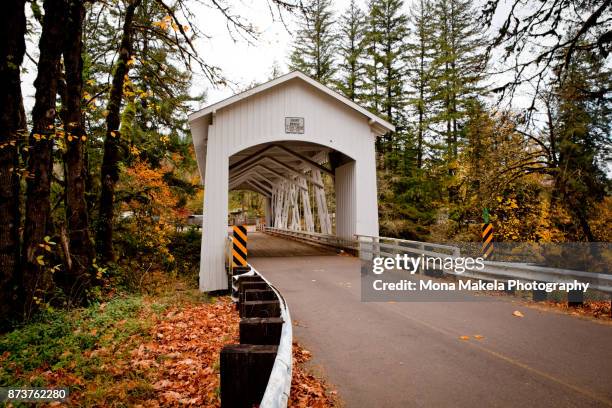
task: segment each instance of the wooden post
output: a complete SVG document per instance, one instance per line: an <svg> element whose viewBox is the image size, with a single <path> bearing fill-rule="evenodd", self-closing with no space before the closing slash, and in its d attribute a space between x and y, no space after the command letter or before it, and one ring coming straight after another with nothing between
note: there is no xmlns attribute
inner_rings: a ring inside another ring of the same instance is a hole
<svg viewBox="0 0 612 408"><path fill-rule="evenodd" d="M236 309L240 311L240 303L242 296L243 291L246 289L242 286L246 286L247 290L251 284L258 284L251 288L254 289L268 289L269 287L265 281L260 276L256 275L245 276L239 277L236 283L237 290L235 290L232 284L232 297L239 300L236 304Z"/></svg>
<svg viewBox="0 0 612 408"><path fill-rule="evenodd" d="M220 361L221 408L250 408L254 406L259 406L265 392L277 352L277 346L267 345L235 344L226 346L221 350Z"/></svg>
<svg viewBox="0 0 612 408"><path fill-rule="evenodd" d="M544 290L533 290L532 293L532 298L534 302L539 302L548 300L547 299L547 292Z"/></svg>
<svg viewBox="0 0 612 408"><path fill-rule="evenodd" d="M279 317L274 317L272 318L245 318L241 319L239 327L240 333L240 344L246 344L279 345L282 329L283 319Z"/></svg>
<svg viewBox="0 0 612 408"><path fill-rule="evenodd" d="M245 290L265 290L269 289L269 285L264 281L242 281L242 279L238 282L238 286L239 294L242 295Z"/></svg>
<svg viewBox="0 0 612 408"><path fill-rule="evenodd" d="M424 262L420 263L419 264L419 268L417 272L416 273L423 275L425 272L424 266L423 264ZM418 246L418 248L421 252L424 256L425 246L423 243L419 243Z"/></svg>
<svg viewBox="0 0 612 408"><path fill-rule="evenodd" d="M583 305L584 299L584 292L581 290L573 290L568 292L568 307L578 307Z"/></svg>
<svg viewBox="0 0 612 408"><path fill-rule="evenodd" d="M245 301L240 303L240 317L248 318L253 317L259 317L263 318L274 317L280 317L280 304L279 300L274 300L270 301Z"/></svg>
<svg viewBox="0 0 612 408"><path fill-rule="evenodd" d="M260 282L258 283L264 282L265 284L265 281L261 276L257 275L247 275L245 276L240 276L237 278L238 282L237 281L238 285L243 284L249 282Z"/></svg>
<svg viewBox="0 0 612 408"><path fill-rule="evenodd" d="M232 267L231 265L227 268L229 268L229 273L230 273L228 278L229 280L228 287L232 292L232 296L238 297L238 293L233 290L233 276L237 276L246 273L250 271L250 266L243 267L241 266L236 266ZM242 279L244 278L239 278Z"/></svg>
<svg viewBox="0 0 612 408"><path fill-rule="evenodd" d="M246 301L264 300L269 301L278 299L276 294L273 290L269 289L247 289L242 292L242 296L240 299L241 302Z"/></svg>
<svg viewBox="0 0 612 408"><path fill-rule="evenodd" d="M232 268L232 272L233 276L240 275L248 272L251 270L250 266L235 266Z"/></svg>

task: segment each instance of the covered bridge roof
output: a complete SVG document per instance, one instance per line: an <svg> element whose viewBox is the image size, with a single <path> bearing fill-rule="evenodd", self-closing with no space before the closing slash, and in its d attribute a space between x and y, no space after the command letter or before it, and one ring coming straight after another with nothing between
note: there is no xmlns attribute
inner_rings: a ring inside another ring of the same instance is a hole
<svg viewBox="0 0 612 408"><path fill-rule="evenodd" d="M216 111L234 104L264 91L294 79L298 79L303 81L356 111L367 117L372 128L377 134L382 135L390 131L395 131L394 125L367 110L356 103L299 71L294 71L284 75L223 100L206 107L189 115L189 121L193 122L201 118L211 115Z"/></svg>

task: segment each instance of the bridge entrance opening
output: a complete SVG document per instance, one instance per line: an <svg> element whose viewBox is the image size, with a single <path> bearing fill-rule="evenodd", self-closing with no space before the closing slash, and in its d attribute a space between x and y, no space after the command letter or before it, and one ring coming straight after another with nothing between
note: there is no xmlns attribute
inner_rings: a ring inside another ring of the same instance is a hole
<svg viewBox="0 0 612 408"><path fill-rule="evenodd" d="M228 190L251 190L264 196L264 227L298 237L303 233L323 239L352 239L355 234L378 235L378 218L375 155L374 147L376 138L394 129L392 125L351 101L299 72L293 72L193 113L189 118L198 164L205 189L200 277L200 291L213 291L227 289L227 279L225 269L225 252L228 222Z"/></svg>
<svg viewBox="0 0 612 408"><path fill-rule="evenodd" d="M231 156L229 162L229 190L249 190L263 195L263 219L259 221L260 225L277 229L301 231L331 235L336 234L339 230L340 236L350 236L352 225L346 225L348 217L336 217L336 209L335 179L336 169L347 166L346 171L352 171L354 167L354 159L327 147L308 142L294 141L282 141L253 146ZM339 204L342 209L346 202L341 190Z"/></svg>

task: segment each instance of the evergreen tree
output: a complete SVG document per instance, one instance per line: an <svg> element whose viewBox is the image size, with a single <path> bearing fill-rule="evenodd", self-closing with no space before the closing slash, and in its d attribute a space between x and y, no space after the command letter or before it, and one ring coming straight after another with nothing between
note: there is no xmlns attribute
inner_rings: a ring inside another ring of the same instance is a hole
<svg viewBox="0 0 612 408"><path fill-rule="evenodd" d="M431 78L433 115L431 119L433 130L444 138L444 157L448 175L452 180L455 172L461 128L466 119L467 106L472 99L480 95L483 91L484 70L486 65L485 39L482 28L477 21L477 15L469 0L437 0L433 5L434 26L436 30L434 34L435 41L434 46L435 57L432 63ZM456 192L451 179L449 183L449 200L454 201Z"/></svg>
<svg viewBox="0 0 612 408"><path fill-rule="evenodd" d="M606 160L610 160L612 105L610 101L610 92L602 97L593 97L593 91L609 88L612 83L612 74L595 55L582 52L578 54L573 62L564 70L565 80L558 85L554 92L556 98L552 111L551 129L555 142L553 146L558 164L555 180L555 189L558 196L571 213L575 221L578 233L587 241L596 241L589 222L590 214L596 204L603 199L610 184L606 176Z"/></svg>
<svg viewBox="0 0 612 408"><path fill-rule="evenodd" d="M313 0L305 9L299 23L299 28L290 57L290 69L301 71L309 76L326 85L330 84L335 72L336 34L333 29L334 17L331 8L331 0Z"/></svg>
<svg viewBox="0 0 612 408"><path fill-rule="evenodd" d="M362 97L363 92L365 68L364 62L365 50L363 46L366 30L366 17L364 13L354 0L352 0L340 22L340 42L339 47L340 61L339 65L340 73L340 78L338 81L338 87L340 91L350 99L354 101L360 101Z"/></svg>
<svg viewBox="0 0 612 408"><path fill-rule="evenodd" d="M432 48L434 40L433 36L434 32L432 6L430 0L417 0L412 5L409 20L411 25L414 29L407 47L408 75L410 83L410 97L408 102L415 115L416 156L417 168L422 168L428 120L428 110L431 97L431 68L433 59L435 55Z"/></svg>
<svg viewBox="0 0 612 408"><path fill-rule="evenodd" d="M402 11L403 5L403 0L372 0L369 4L369 22L366 37L369 60L366 69L368 81L370 107L378 113L383 115L396 126L396 133L387 135L378 142L379 152L396 163L398 153L405 154L409 151L409 147L405 113L404 111L406 103L404 88L406 72L405 56L406 52L406 45L405 41L408 34L407 17Z"/></svg>
<svg viewBox="0 0 612 408"><path fill-rule="evenodd" d="M436 55L433 61L432 72L432 86L434 94L434 101L437 105L437 111L434 120L440 125L439 132L445 136L447 152L450 161L457 157L460 125L466 118L466 108L471 99L483 93L482 82L484 78L484 69L486 65L485 40L482 29L477 20L477 15L469 0L439 0L434 3L434 15L436 19L434 26L438 28L434 34L436 41L433 49Z"/></svg>

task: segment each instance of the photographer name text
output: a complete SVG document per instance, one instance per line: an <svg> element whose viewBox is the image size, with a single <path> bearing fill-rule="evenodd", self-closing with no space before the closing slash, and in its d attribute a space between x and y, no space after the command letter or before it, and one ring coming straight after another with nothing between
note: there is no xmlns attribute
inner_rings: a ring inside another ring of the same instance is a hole
<svg viewBox="0 0 612 408"><path fill-rule="evenodd" d="M403 280L395 282L387 282L379 279L372 282L373 289L377 291L514 291L530 291L535 290L544 291L548 293L555 291L581 291L586 292L590 284L576 281L556 283L552 282L540 282L534 281L528 282L517 280L500 281L496 280L489 282L469 279L456 282L440 282L429 279L422 279L417 281Z"/></svg>

